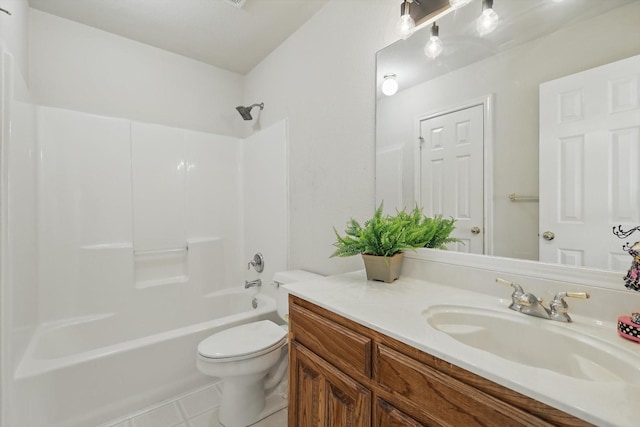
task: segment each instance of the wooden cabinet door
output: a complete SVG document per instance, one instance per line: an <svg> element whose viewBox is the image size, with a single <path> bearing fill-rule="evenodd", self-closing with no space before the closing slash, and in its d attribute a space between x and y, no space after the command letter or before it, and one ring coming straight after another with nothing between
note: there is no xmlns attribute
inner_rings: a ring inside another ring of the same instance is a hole
<svg viewBox="0 0 640 427"><path fill-rule="evenodd" d="M382 399L378 398L376 400L374 411L374 427L428 427L428 425L420 423Z"/></svg>
<svg viewBox="0 0 640 427"><path fill-rule="evenodd" d="M298 343L294 341L291 344L290 355L289 426L299 427L369 427L371 423L371 392Z"/></svg>

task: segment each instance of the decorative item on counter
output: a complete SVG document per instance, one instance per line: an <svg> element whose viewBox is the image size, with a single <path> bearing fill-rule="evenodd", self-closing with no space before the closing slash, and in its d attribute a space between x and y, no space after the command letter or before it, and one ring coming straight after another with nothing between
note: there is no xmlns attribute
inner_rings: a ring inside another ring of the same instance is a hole
<svg viewBox="0 0 640 427"><path fill-rule="evenodd" d="M640 242L636 242L631 248L625 248L626 251L633 257L632 264L629 270L624 278L626 288L631 289L636 291L640 291Z"/></svg>
<svg viewBox="0 0 640 427"><path fill-rule="evenodd" d="M636 342L640 342L640 313L632 313L631 316L618 316L618 334L625 338Z"/></svg>
<svg viewBox="0 0 640 427"><path fill-rule="evenodd" d="M394 215L383 215L383 204L382 202L371 219L367 220L362 227L353 217L348 222L344 237L340 236L334 227L337 242L333 244L337 248L330 257L346 257L361 254L364 262L368 280L375 280L391 283L399 277L404 250L427 247L432 248L446 249L446 244L460 241L449 236L455 228L455 219L443 219L441 215L431 218L424 215L422 209L417 207L408 213L403 210Z"/></svg>
<svg viewBox="0 0 640 427"><path fill-rule="evenodd" d="M640 242L635 242L632 246L628 242L623 245L623 249L630 254L633 258L631 266L624 278L625 283L625 287L631 290L640 291ZM613 233L619 238L626 238L638 230L640 230L640 226L626 231L623 230L621 224L616 227L613 227Z"/></svg>

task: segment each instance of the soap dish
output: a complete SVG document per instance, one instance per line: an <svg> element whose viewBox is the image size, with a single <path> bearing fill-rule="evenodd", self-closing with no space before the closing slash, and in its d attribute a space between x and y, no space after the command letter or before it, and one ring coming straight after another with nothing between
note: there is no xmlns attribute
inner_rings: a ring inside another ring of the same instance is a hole
<svg viewBox="0 0 640 427"><path fill-rule="evenodd" d="M637 324L632 321L630 316L618 316L618 325L617 327L619 335L625 338L636 342L640 342L640 324Z"/></svg>

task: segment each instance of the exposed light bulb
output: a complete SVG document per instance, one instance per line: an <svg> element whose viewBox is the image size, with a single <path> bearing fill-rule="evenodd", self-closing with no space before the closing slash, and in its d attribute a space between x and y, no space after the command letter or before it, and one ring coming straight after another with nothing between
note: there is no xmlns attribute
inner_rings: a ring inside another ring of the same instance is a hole
<svg viewBox="0 0 640 427"><path fill-rule="evenodd" d="M442 42L439 37L439 28L434 21L434 23L431 29L431 37L427 42L424 48L425 55L430 58L434 59L440 55L443 50L443 46Z"/></svg>
<svg viewBox="0 0 640 427"><path fill-rule="evenodd" d="M499 15L493 10L492 5L493 1L488 1L483 4L483 10L482 15L478 18L476 28L478 33L482 36L486 35L492 32L497 28L499 21ZM488 7L484 8L484 5L489 5Z"/></svg>
<svg viewBox="0 0 640 427"><path fill-rule="evenodd" d="M429 40L426 44L424 50L426 56L432 59L434 59L442 53L443 49L442 41L436 36L431 36Z"/></svg>
<svg viewBox="0 0 640 427"><path fill-rule="evenodd" d="M470 3L473 0L449 0L450 5L455 9L460 8Z"/></svg>
<svg viewBox="0 0 640 427"><path fill-rule="evenodd" d="M397 93L399 87L396 79L396 74L386 74L382 83L381 88L383 94L387 96L391 96Z"/></svg>
<svg viewBox="0 0 640 427"><path fill-rule="evenodd" d="M405 0L401 8L401 16L397 24L397 30L399 34L402 39L407 39L412 35L415 30L415 23L414 19L410 16L410 3Z"/></svg>
<svg viewBox="0 0 640 427"><path fill-rule="evenodd" d="M400 20L398 21L397 28L399 34L402 39L407 39L412 35L415 30L415 22L410 15L406 14L406 15L401 16Z"/></svg>

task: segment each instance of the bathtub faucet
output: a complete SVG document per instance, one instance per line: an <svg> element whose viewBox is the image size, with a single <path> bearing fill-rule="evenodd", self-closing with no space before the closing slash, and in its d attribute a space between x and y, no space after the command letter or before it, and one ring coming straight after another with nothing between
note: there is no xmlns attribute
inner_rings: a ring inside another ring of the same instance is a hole
<svg viewBox="0 0 640 427"><path fill-rule="evenodd" d="M262 285L262 283L261 279L258 279L250 281L245 280L245 289L247 289L253 287L258 287Z"/></svg>
<svg viewBox="0 0 640 427"><path fill-rule="evenodd" d="M263 272L264 268L264 259L263 255L259 252L254 255L253 259L248 262L247 268L248 270L252 267L254 267L257 272L259 273Z"/></svg>

